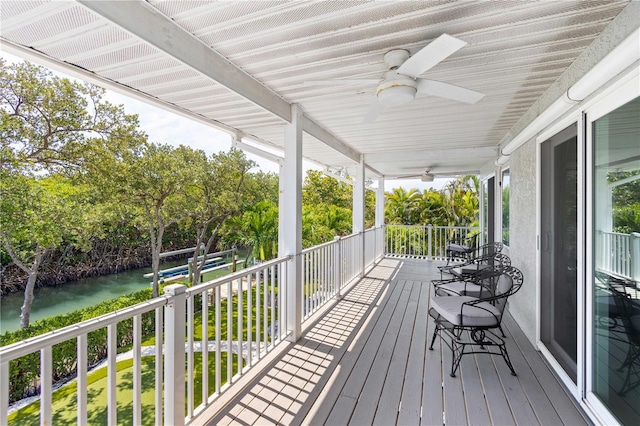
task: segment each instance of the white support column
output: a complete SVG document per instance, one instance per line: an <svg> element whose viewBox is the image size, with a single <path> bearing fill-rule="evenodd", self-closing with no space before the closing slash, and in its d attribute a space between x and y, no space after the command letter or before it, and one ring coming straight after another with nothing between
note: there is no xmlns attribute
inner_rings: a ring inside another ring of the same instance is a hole
<svg viewBox="0 0 640 426"><path fill-rule="evenodd" d="M353 212L352 216L353 228L353 233L357 233L360 234L359 239L359 263L360 276L364 276L365 254L365 239L364 235L365 227L364 215L365 199L365 175L364 158L361 154L360 162L357 167L353 191Z"/></svg>
<svg viewBox="0 0 640 426"><path fill-rule="evenodd" d="M365 170L363 157L361 155L361 160L357 167L354 185L353 188L353 206L352 221L353 233L360 233L364 231L364 213L365 179Z"/></svg>
<svg viewBox="0 0 640 426"><path fill-rule="evenodd" d="M285 189L285 171L284 160L278 162L279 168L279 197L278 206L279 210L278 223L278 257L281 257L285 255L285 233L287 229L285 219L285 195L284 197Z"/></svg>
<svg viewBox="0 0 640 426"><path fill-rule="evenodd" d="M302 317L302 267L300 254L302 250L302 143L303 111L296 105L292 105L292 122L286 126L285 134L284 193L280 193L280 204L283 208L280 212L282 219L282 231L280 235L283 241L283 250L282 255L288 255L292 256L287 269L287 328L290 333L288 340L294 342L300 338Z"/></svg>
<svg viewBox="0 0 640 426"><path fill-rule="evenodd" d="M165 355L164 388L165 396L164 425L184 426L185 416L185 318L186 286L177 284L172 284L164 288L165 295L173 297L165 307Z"/></svg>
<svg viewBox="0 0 640 426"><path fill-rule="evenodd" d="M375 218L375 226L380 227L384 225L385 203L385 189L384 191L385 181L383 176L378 179L378 187L376 193Z"/></svg>

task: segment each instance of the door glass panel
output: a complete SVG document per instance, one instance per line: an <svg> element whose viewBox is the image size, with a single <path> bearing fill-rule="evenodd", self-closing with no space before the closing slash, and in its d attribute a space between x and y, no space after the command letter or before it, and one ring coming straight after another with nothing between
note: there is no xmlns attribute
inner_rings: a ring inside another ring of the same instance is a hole
<svg viewBox="0 0 640 426"><path fill-rule="evenodd" d="M623 424L640 424L640 187L640 98L636 98L593 123L593 277L593 304L592 390Z"/></svg>
<svg viewBox="0 0 640 426"><path fill-rule="evenodd" d="M577 126L574 124L546 141L542 144L541 175L541 283L541 338L547 348L569 376L575 383L577 378L577 260L578 256L577 239L577 180L578 176L577 145Z"/></svg>
<svg viewBox="0 0 640 426"><path fill-rule="evenodd" d="M504 170L502 173L502 242L507 246L509 246L509 211L510 189L510 174L509 170Z"/></svg>

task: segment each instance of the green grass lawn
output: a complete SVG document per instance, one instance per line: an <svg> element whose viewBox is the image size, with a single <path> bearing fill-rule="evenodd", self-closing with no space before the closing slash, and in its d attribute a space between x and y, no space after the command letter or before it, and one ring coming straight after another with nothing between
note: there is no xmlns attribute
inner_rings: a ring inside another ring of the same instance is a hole
<svg viewBox="0 0 640 426"><path fill-rule="evenodd" d="M87 388L88 402L87 415L89 424L107 424L107 368L103 367L88 374L88 384ZM133 360L125 360L117 363L117 385L118 425L133 425ZM76 395L78 382L74 381L53 392L52 420L54 425L75 423L77 414ZM142 424L154 425L155 421L155 357L142 357ZM40 401L36 401L11 414L8 418L10 425L39 425ZM200 391L202 386L202 353L194 353L194 384L195 390L194 407L201 403ZM209 376L209 395L215 391L215 353L210 351L208 372ZM222 363L221 378L222 384L226 383L227 377L226 370L227 354L221 353ZM233 356L234 372L237 368L237 355Z"/></svg>

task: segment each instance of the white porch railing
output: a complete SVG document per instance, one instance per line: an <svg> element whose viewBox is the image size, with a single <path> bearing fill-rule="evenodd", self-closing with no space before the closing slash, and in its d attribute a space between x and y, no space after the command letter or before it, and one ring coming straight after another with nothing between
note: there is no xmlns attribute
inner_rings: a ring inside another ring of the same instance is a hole
<svg viewBox="0 0 640 426"><path fill-rule="evenodd" d="M596 268L601 271L633 281L640 282L640 233L635 233L627 234L611 232L598 231L600 242L596 256Z"/></svg>
<svg viewBox="0 0 640 426"><path fill-rule="evenodd" d="M303 322L333 298L340 295L341 289L352 280L362 275L365 268L372 264L383 255L383 245L384 227L367 229L363 234L354 234L344 237L338 237L333 241L307 249L303 250L303 290L302 294Z"/></svg>
<svg viewBox="0 0 640 426"><path fill-rule="evenodd" d="M387 256L409 257L431 259L446 259L446 246L451 242L463 241L467 239L474 233L480 232L478 227L444 226L435 226L429 225L425 226L405 225L386 225L385 252Z"/></svg>
<svg viewBox="0 0 640 426"><path fill-rule="evenodd" d="M97 332L106 335L107 423L114 426L126 419L118 418L117 395L119 387L130 386L133 393L132 417L125 420L137 425L142 423L143 397L142 372L152 368L155 375L154 398L155 424L177 425L190 423L197 415L226 391L262 357L287 337L287 270L290 256L261 264L225 277L190 288L177 284L166 286L164 295L153 300L20 342L0 348L0 424L8 424L8 406L12 389L9 381L11 368L15 368L23 357L40 357L40 369L36 376L39 387L40 424L51 424L53 417L53 367L58 360L57 345L69 342L77 348L75 358L68 361L77 366L76 380L77 424L88 424L88 359L95 358L90 342ZM343 286L364 273L364 268L383 255L384 228L374 228L303 251L303 313L306 318L340 293ZM118 350L122 345L121 333L132 335L132 349L125 355L133 359L131 384L119 383L117 373ZM143 320L156 339L152 347L143 347Z"/></svg>

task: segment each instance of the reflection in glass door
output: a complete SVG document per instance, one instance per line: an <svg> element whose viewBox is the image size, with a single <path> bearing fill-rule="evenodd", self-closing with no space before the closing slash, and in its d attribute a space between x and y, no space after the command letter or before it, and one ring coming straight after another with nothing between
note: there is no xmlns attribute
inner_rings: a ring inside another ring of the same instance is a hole
<svg viewBox="0 0 640 426"><path fill-rule="evenodd" d="M540 336L543 343L573 381L577 381L577 268L578 251L577 242L578 163L577 148L577 126L574 124L544 142L541 147L541 235L540 244L541 274Z"/></svg>
<svg viewBox="0 0 640 426"><path fill-rule="evenodd" d="M635 425L640 424L640 97L594 121L592 128L593 144L593 255L592 298L593 302L591 384L593 391L622 424Z"/></svg>

